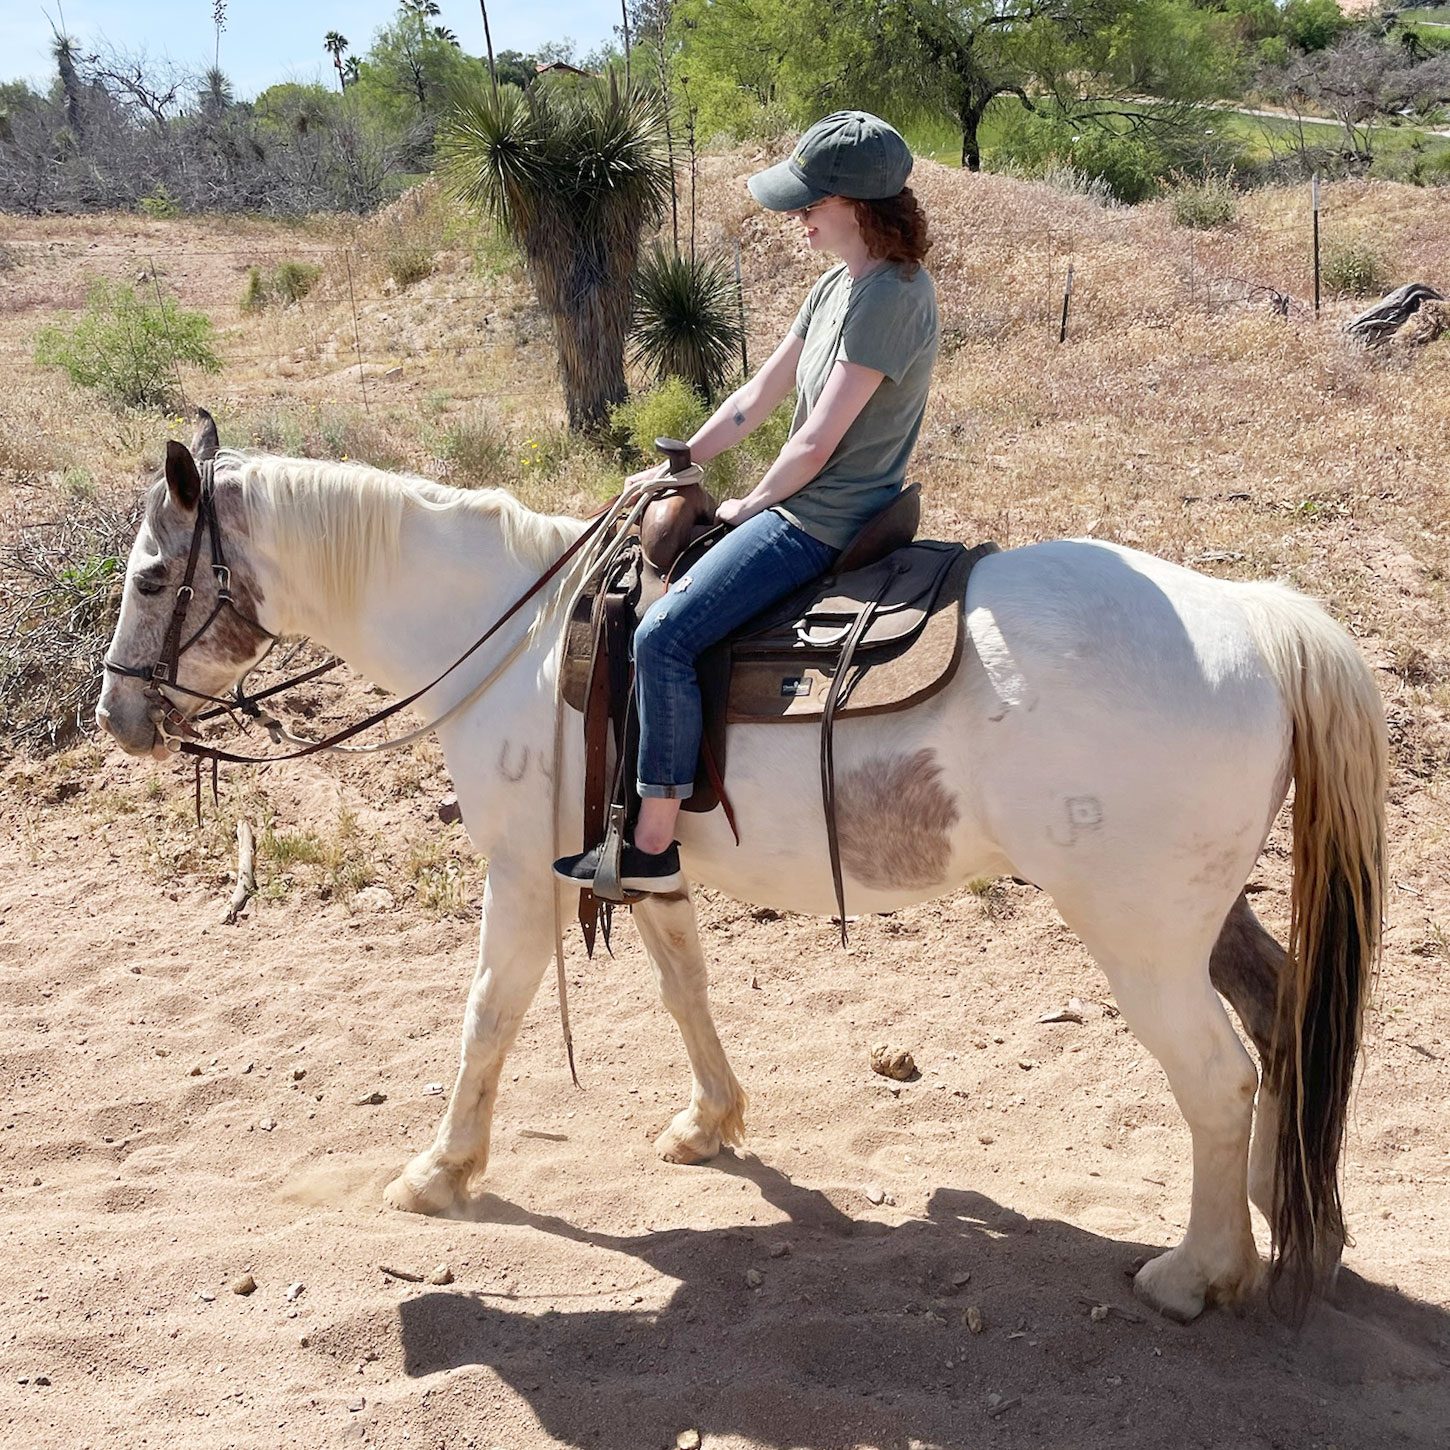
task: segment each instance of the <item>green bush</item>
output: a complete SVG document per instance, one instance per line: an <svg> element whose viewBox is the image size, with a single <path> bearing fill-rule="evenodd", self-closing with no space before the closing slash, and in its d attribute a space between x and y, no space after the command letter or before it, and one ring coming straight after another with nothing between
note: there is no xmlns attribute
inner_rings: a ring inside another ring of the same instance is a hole
<svg viewBox="0 0 1450 1450"><path fill-rule="evenodd" d="M222 364L213 349L213 325L204 314L145 300L130 286L100 279L90 287L84 312L74 325L44 327L36 336L35 358L38 363L61 367L77 386L96 392L113 404L132 407L169 406L177 390L176 368L180 366L198 367L208 372L218 372Z"/></svg>
<svg viewBox="0 0 1450 1450"><path fill-rule="evenodd" d="M678 378L669 378L615 408L611 415L612 427L625 438L637 464L646 465L660 460L653 441L660 436L688 439L712 412L690 385ZM787 400L763 421L745 441L706 464L706 482L717 497L728 497L755 483L777 457L788 436L794 409L793 400Z"/></svg>
<svg viewBox="0 0 1450 1450"><path fill-rule="evenodd" d="M247 285L241 304L244 311L258 311L272 304L287 305L300 303L313 289L320 278L322 270L320 266L288 259L266 272L255 266L249 269Z"/></svg>
<svg viewBox="0 0 1450 1450"><path fill-rule="evenodd" d="M1329 245L1322 257L1322 278L1324 286L1332 292L1355 296L1379 296L1391 290L1390 268L1380 249L1366 237L1354 237Z"/></svg>
<svg viewBox="0 0 1450 1450"><path fill-rule="evenodd" d="M660 436L688 439L710 415L709 407L689 383L678 377L667 377L663 381L614 408L611 413L611 423L615 431L624 436L637 459L646 465L660 458L653 443Z"/></svg>
<svg viewBox="0 0 1450 1450"><path fill-rule="evenodd" d="M1174 178L1177 183L1171 195L1171 211L1175 224L1188 228L1205 230L1231 223L1236 218L1237 200L1230 178L1210 175L1194 181L1179 173Z"/></svg>
<svg viewBox="0 0 1450 1450"><path fill-rule="evenodd" d="M397 236L387 247L385 255L386 272L400 288L405 288L431 275L435 265L434 251L431 245Z"/></svg>
<svg viewBox="0 0 1450 1450"><path fill-rule="evenodd" d="M140 210L147 216L153 219L169 219L177 217L181 212L180 203L163 184L158 184L149 195L140 198L138 205Z"/></svg>

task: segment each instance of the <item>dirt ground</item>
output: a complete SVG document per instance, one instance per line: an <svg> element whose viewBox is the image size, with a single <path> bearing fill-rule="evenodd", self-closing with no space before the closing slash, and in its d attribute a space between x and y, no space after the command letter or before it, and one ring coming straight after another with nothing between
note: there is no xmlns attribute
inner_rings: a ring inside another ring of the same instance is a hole
<svg viewBox="0 0 1450 1450"><path fill-rule="evenodd" d="M568 976L583 1090L571 1086L547 982L506 1069L487 1180L467 1219L439 1222L386 1211L381 1187L430 1137L452 1080L463 998L472 970L481 869L435 808L447 787L435 747L372 768L303 765L224 780L221 806L192 828L190 776L85 744L40 761L0 753L0 1439L3 1447L542 1446L728 1450L1194 1446L1260 1450L1443 1445L1450 1441L1450 1029L1450 804L1446 439L1450 432L1450 343L1368 360L1300 308L1287 326L1242 287L1243 277L1305 290L1304 195L1257 192L1232 228L1195 238L1154 207L1113 214L1045 187L922 166L949 339L919 456L933 536L1014 543L1054 533L1111 538L1230 577L1283 577L1323 599L1357 636L1385 691L1394 746L1388 934L1347 1152L1345 1200L1354 1239L1334 1299L1296 1332L1259 1309L1170 1325L1132 1298L1131 1270L1182 1235L1189 1192L1188 1136L1159 1068L1121 1024L1095 967L1040 894L1009 883L856 925L845 952L827 922L765 913L706 894L700 903L721 1035L751 1099L746 1150L699 1169L664 1165L650 1144L688 1096L687 1064L629 921L593 963L571 942ZM360 273L361 341L334 276L306 311L248 320L235 307L247 269L308 239L249 223L40 220L0 226L14 261L0 299L0 503L24 522L112 489L131 497L168 424L107 410L32 365L34 331L77 305L90 274L135 277L160 249L168 287L223 325L227 367L214 395L231 443L322 407L318 447L365 457L374 444L431 473L434 432L493 396L519 487L537 398L500 390L552 386L552 362L518 276L488 279L461 255L403 295ZM743 239L758 357L818 269L791 238L747 212L740 180L762 157L710 161L708 225ZM1328 190L1330 235L1368 227L1397 247L1400 272L1441 282L1449 201L1433 191L1344 183ZM236 926L222 926L238 812L266 821L260 895ZM1252 883L1254 906L1282 938L1289 910L1282 840L1274 839ZM574 459L529 500L583 511L601 466ZM369 413L327 421L359 384L342 373L355 345L380 370ZM894 1086L867 1067L881 1040L910 1048L922 1076ZM358 683L294 707L312 729L367 702ZM1069 260L1079 269L1071 346L1045 345ZM1038 1020L1078 997L1081 1024Z"/></svg>
<svg viewBox="0 0 1450 1450"><path fill-rule="evenodd" d="M1447 1092L1446 985L1394 924L1349 1146L1346 1197L1355 1240L1335 1298L1298 1333L1259 1310L1175 1327L1136 1304L1127 1277L1140 1258L1177 1241L1188 1207L1188 1138L1160 1071L1117 1019L1096 970L1038 893L1012 884L858 924L845 952L826 923L702 900L721 1031L751 1098L748 1150L699 1169L658 1162L650 1143L688 1094L686 1063L629 921L620 923L615 958L569 953L582 1091L569 1084L550 986L541 992L506 1071L486 1189L465 1221L433 1222L383 1209L380 1188L430 1133L450 1081L475 929L376 888L333 906L301 893L254 902L237 926L221 926L226 876L159 878L146 814L189 810L190 780L163 767L164 803L143 787L152 769L86 747L46 771L10 766L0 842L0 1073L3 1077L0 1442L14 1446L330 1445L667 1447L691 1429L712 1447L1105 1446L1321 1447L1442 1445L1450 1416L1450 1182L1440 1116ZM279 814L376 813L381 768L338 775L306 763L269 784ZM869 1071L868 1048L883 1039L911 1047L922 1076L897 1086ZM1267 920L1283 926L1284 873L1271 849L1254 898ZM1082 1025L1037 1020L1077 996ZM428 1275L444 1264L452 1281L436 1286L386 1274Z"/></svg>

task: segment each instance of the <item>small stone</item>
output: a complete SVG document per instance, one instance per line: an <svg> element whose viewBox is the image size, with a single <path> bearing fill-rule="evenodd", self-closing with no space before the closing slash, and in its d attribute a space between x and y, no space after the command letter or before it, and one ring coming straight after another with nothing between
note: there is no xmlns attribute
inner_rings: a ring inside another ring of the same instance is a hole
<svg viewBox="0 0 1450 1450"><path fill-rule="evenodd" d="M978 1136L979 1143L986 1145L992 1145L995 1141L994 1135L990 1133L979 1133Z"/></svg>
<svg viewBox="0 0 1450 1450"><path fill-rule="evenodd" d="M285 1299L290 1302L295 1300L304 1292L305 1288L304 1284L299 1281L289 1285L284 1292Z"/></svg>
<svg viewBox="0 0 1450 1450"><path fill-rule="evenodd" d="M984 1329L984 1320L980 1308L974 1305L967 1308L965 1315L966 1328L974 1335L980 1335Z"/></svg>
<svg viewBox="0 0 1450 1450"><path fill-rule="evenodd" d="M458 823L462 821L462 811L456 794L448 793L440 800L437 810L438 819L445 824Z"/></svg>
<svg viewBox="0 0 1450 1450"><path fill-rule="evenodd" d="M384 380L393 380L400 379L403 374L403 368L400 366L395 366L386 370L382 375Z"/></svg>
<svg viewBox="0 0 1450 1450"><path fill-rule="evenodd" d="M277 1125L275 1120L270 1117L265 1117L260 1120L258 1125L261 1131L268 1132L273 1131Z"/></svg>
<svg viewBox="0 0 1450 1450"><path fill-rule="evenodd" d="M34 1377L33 1383L38 1386L51 1386L51 1381L49 1377L42 1374Z"/></svg>
<svg viewBox="0 0 1450 1450"><path fill-rule="evenodd" d="M769 1256L776 1259L788 1256L791 1252L791 1245L787 1242L778 1242L771 1245L769 1249Z"/></svg>
<svg viewBox="0 0 1450 1450"><path fill-rule="evenodd" d="M375 1090L357 1101L356 1105L361 1106L374 1106L384 1104L387 1100L387 1095L381 1091Z"/></svg>
<svg viewBox="0 0 1450 1450"><path fill-rule="evenodd" d="M964 1287L970 1281L972 1276L971 1271L962 1271L953 1275L951 1281L954 1286L958 1288Z"/></svg>
<svg viewBox="0 0 1450 1450"><path fill-rule="evenodd" d="M1099 1304L1092 1307L1090 1313L1091 1321L1100 1323L1105 1321L1109 1318L1110 1310L1110 1306L1103 1304Z"/></svg>
<svg viewBox="0 0 1450 1450"><path fill-rule="evenodd" d="M435 1096L442 1095L444 1088L443 1082L431 1082L424 1085L423 1092L425 1096Z"/></svg>
<svg viewBox="0 0 1450 1450"><path fill-rule="evenodd" d="M301 1082L306 1076L306 1068L297 1067L291 1070L291 1079L295 1082Z"/></svg>
<svg viewBox="0 0 1450 1450"><path fill-rule="evenodd" d="M862 1191L867 1201L874 1206L881 1205L886 1197L885 1190L876 1184L865 1185Z"/></svg>
<svg viewBox="0 0 1450 1450"><path fill-rule="evenodd" d="M244 1076L253 1072L255 1064L249 1061L242 1067L241 1071Z"/></svg>
<svg viewBox="0 0 1450 1450"><path fill-rule="evenodd" d="M913 1055L908 1049L881 1042L870 1049L869 1059L872 1070L878 1074L900 1081L908 1081L916 1075L917 1070Z"/></svg>
<svg viewBox="0 0 1450 1450"><path fill-rule="evenodd" d="M761 1271L756 1268L752 1267L746 1270L744 1275L747 1286L752 1289L759 1289L763 1284L764 1280L764 1276Z"/></svg>
<svg viewBox="0 0 1450 1450"><path fill-rule="evenodd" d="M366 1402L364 1396L359 1396L349 1402L347 1406L348 1412L355 1413L362 1411L365 1407Z"/></svg>
<svg viewBox="0 0 1450 1450"><path fill-rule="evenodd" d="M1018 1064L1019 1068L1025 1071L1030 1071L1036 1065L1030 1059L1019 1059Z"/></svg>
<svg viewBox="0 0 1450 1450"><path fill-rule="evenodd" d="M189 1071L188 1075L194 1077L202 1075L203 1070L201 1066L195 1064Z"/></svg>
<svg viewBox="0 0 1450 1450"><path fill-rule="evenodd" d="M353 895L352 904L354 912L378 914L392 910L396 904L394 896L387 888L380 886L369 886L361 889Z"/></svg>
<svg viewBox="0 0 1450 1450"><path fill-rule="evenodd" d="M451 1270L447 1264L438 1264L426 1277L426 1283L435 1286L441 1286L449 1284L455 1280Z"/></svg>
<svg viewBox="0 0 1450 1450"><path fill-rule="evenodd" d="M1065 1023L1082 1024L1086 1018L1081 1000L1073 997L1065 1007L1056 1009L1042 1014L1038 1019L1039 1024L1054 1024Z"/></svg>
<svg viewBox="0 0 1450 1450"><path fill-rule="evenodd" d="M677 1436L675 1442L676 1450L698 1450L701 1445L701 1436L697 1429L690 1429L680 1432Z"/></svg>
<svg viewBox="0 0 1450 1450"><path fill-rule="evenodd" d="M205 1289L198 1292L197 1296L201 1301L209 1303L214 1301L216 1297L215 1292Z"/></svg>
<svg viewBox="0 0 1450 1450"><path fill-rule="evenodd" d="M247 1296L256 1291L257 1284L253 1275L249 1271L233 1281L229 1287L234 1294L241 1296Z"/></svg>
<svg viewBox="0 0 1450 1450"><path fill-rule="evenodd" d="M310 1347L311 1339L309 1334L305 1333L299 1336L298 1343L300 1347L305 1348Z"/></svg>

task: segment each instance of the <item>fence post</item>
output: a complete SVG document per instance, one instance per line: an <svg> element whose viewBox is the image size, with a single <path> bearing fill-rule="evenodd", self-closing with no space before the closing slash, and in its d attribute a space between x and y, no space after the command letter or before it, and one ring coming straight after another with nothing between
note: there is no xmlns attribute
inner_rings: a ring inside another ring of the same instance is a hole
<svg viewBox="0 0 1450 1450"><path fill-rule="evenodd" d="M1312 178L1313 267L1314 271L1314 313L1317 318L1320 314L1321 292L1320 214L1320 192L1319 179L1317 173Z"/></svg>
<svg viewBox="0 0 1450 1450"><path fill-rule="evenodd" d="M1067 271L1062 306L1058 343L1065 343L1067 337L1070 302L1073 290L1074 264L1069 260Z"/></svg>
<svg viewBox="0 0 1450 1450"><path fill-rule="evenodd" d="M355 347L359 371L359 380L365 412L370 414L370 406L366 387L364 366L360 340L360 325L354 289L351 255L350 250L344 252L348 283L349 297L354 327Z"/></svg>
<svg viewBox="0 0 1450 1450"><path fill-rule="evenodd" d="M734 268L737 287L737 301L740 332L740 340L742 371L742 378L748 378L749 374L747 334L746 329L746 317L743 296L743 284L740 241L736 239L734 246Z"/></svg>

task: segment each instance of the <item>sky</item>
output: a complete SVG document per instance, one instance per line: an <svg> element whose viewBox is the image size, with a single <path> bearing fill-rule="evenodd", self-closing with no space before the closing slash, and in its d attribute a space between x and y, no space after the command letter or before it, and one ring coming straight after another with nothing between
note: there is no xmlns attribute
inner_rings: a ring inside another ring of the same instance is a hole
<svg viewBox="0 0 1450 1450"><path fill-rule="evenodd" d="M215 46L211 0L59 0L0 0L0 80L25 79L38 86L48 85L53 75L50 20L61 21L83 49L103 39L122 49L140 50L197 71L211 65ZM221 37L221 64L239 98L249 98L276 81L333 81L332 64L321 47L326 31L337 29L351 42L353 53L364 53L376 31L396 13L396 0L227 0L226 27ZM607 39L621 18L618 0L488 0L488 14L495 52L510 49L528 52L547 41L571 37L585 53ZM440 0L440 22L455 32L464 50L481 56L485 51L479 0Z"/></svg>

